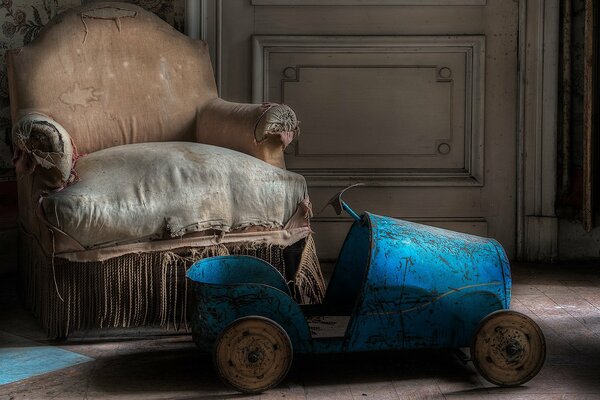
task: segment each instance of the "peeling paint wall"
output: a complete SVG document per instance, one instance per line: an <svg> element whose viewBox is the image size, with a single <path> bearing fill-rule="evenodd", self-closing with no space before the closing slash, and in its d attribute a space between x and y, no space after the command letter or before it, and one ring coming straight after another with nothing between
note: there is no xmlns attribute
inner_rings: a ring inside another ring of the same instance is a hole
<svg viewBox="0 0 600 400"><path fill-rule="evenodd" d="M11 162L12 154L10 144L10 133L11 127L7 78L4 52L8 49L22 46L33 40L44 25L57 14L69 8L83 4L93 2L93 0L0 0L0 25L1 29L0 36L0 180L10 179L14 176L13 167ZM156 14L179 30L183 31L185 0L129 0L128 2L137 4Z"/></svg>

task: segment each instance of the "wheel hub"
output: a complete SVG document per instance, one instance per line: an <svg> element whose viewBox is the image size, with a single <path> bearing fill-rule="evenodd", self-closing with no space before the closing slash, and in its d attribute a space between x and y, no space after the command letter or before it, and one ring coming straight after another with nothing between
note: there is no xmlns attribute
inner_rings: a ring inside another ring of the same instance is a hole
<svg viewBox="0 0 600 400"><path fill-rule="evenodd" d="M249 362L253 364L258 362L261 358L258 352L256 351L252 351L248 354L247 358Z"/></svg>
<svg viewBox="0 0 600 400"><path fill-rule="evenodd" d="M498 326L494 331L491 340L491 350L489 355L495 364L503 366L503 368L514 368L519 367L524 360L527 352L527 340L524 334L520 330L513 327L504 327Z"/></svg>
<svg viewBox="0 0 600 400"><path fill-rule="evenodd" d="M505 348L505 352L508 357L507 356L507 361L510 362L514 361L522 354L523 350L522 346L518 343L518 342L515 341L508 343Z"/></svg>

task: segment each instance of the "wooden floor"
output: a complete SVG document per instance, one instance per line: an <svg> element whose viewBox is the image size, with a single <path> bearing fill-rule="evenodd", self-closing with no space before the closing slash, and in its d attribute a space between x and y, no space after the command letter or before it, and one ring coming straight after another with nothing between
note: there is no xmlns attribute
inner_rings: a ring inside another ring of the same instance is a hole
<svg viewBox="0 0 600 400"><path fill-rule="evenodd" d="M144 331L100 337L95 333L83 333L58 346L96 359L89 362L22 381L0 386L0 399L235 399L239 398L282 399L458 399L462 398L509 399L600 399L600 265L580 266L571 264L559 266L543 265L513 265L514 289L512 307L533 317L541 326L546 336L548 348L547 363L538 376L523 387L508 389L494 387L483 380L470 363L464 364L454 353L425 351L367 354L297 357L289 375L280 387L261 396L241 396L222 385L213 370L210 357L199 352L192 343L189 335L159 335L155 332ZM17 302L12 278L0 277L0 330L44 343L44 336L32 318Z"/></svg>

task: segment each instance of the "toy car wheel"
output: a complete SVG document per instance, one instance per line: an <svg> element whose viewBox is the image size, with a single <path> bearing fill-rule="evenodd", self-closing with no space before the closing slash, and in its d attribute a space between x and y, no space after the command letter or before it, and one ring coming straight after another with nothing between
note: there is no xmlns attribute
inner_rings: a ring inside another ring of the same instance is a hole
<svg viewBox="0 0 600 400"><path fill-rule="evenodd" d="M224 329L217 339L213 356L217 372L225 382L243 393L260 393L265 391L281 382L287 374L292 363L293 355L292 345L288 335L280 325L270 319L258 316L251 316L237 319Z"/></svg>
<svg viewBox="0 0 600 400"><path fill-rule="evenodd" d="M508 387L521 385L536 376L542 367L545 360L546 349L545 338L540 328L530 317L514 311L502 310L490 314L481 321L471 345L471 358L478 372L487 380L496 385Z"/></svg>

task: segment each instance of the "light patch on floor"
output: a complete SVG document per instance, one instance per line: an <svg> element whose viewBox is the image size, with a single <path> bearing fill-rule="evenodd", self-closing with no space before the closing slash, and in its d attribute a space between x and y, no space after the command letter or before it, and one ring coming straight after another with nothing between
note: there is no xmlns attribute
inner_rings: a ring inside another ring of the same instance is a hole
<svg viewBox="0 0 600 400"><path fill-rule="evenodd" d="M40 345L39 343L14 335L0 331L0 385L11 383L76 365L94 360L92 358L57 347Z"/></svg>

